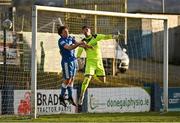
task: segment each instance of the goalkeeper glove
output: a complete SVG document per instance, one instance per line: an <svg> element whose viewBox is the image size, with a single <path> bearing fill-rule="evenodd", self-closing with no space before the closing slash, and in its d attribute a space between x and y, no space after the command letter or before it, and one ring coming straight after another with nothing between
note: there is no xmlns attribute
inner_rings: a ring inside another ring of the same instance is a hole
<svg viewBox="0 0 180 123"><path fill-rule="evenodd" d="M119 31L117 32L115 33L117 34L113 34L112 37L114 39L119 39L125 35L123 33L122 35Z"/></svg>

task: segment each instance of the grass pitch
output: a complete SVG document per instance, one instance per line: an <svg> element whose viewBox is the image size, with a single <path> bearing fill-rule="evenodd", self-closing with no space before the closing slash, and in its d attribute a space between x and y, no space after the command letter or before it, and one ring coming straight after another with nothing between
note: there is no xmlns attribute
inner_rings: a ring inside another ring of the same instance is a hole
<svg viewBox="0 0 180 123"><path fill-rule="evenodd" d="M39 122L180 122L180 112L171 112L160 114L162 113L156 112L149 112L145 113L101 113L95 114L91 113L73 114L62 114L56 115L40 116L36 119L32 119L28 117L12 116L4 116L0 118L0 122Z"/></svg>

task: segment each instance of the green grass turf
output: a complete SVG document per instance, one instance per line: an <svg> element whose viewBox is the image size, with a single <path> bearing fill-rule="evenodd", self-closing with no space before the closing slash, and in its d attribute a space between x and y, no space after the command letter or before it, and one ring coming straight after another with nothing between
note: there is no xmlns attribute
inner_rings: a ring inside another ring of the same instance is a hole
<svg viewBox="0 0 180 123"><path fill-rule="evenodd" d="M171 112L160 114L162 113L156 112L148 112L146 113L97 113L95 114L91 113L73 114L62 114L56 115L40 116L36 119L32 119L28 117L12 116L4 116L0 117L0 122L180 122L180 112Z"/></svg>

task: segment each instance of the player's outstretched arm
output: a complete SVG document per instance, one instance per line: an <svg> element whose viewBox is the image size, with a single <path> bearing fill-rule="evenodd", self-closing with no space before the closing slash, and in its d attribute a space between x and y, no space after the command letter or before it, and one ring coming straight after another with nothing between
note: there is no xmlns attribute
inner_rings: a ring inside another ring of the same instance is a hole
<svg viewBox="0 0 180 123"><path fill-rule="evenodd" d="M98 34L97 37L97 41L99 41L111 39L118 39L123 37L124 35L119 33L118 31L117 34L108 34L110 35Z"/></svg>
<svg viewBox="0 0 180 123"><path fill-rule="evenodd" d="M111 34L107 35L101 34L97 34L97 38L96 36L97 41L106 40L114 38L113 37Z"/></svg>
<svg viewBox="0 0 180 123"><path fill-rule="evenodd" d="M68 44L64 45L64 48L68 50L72 50L76 48L81 45L84 45L85 43L81 41L82 42L77 42L73 45L66 45Z"/></svg>
<svg viewBox="0 0 180 123"><path fill-rule="evenodd" d="M112 39L113 38L112 35L108 35L100 34L96 34L98 35L94 35L95 39L96 40L94 40L89 43L88 44L88 45L93 46L97 44L97 42L105 40Z"/></svg>

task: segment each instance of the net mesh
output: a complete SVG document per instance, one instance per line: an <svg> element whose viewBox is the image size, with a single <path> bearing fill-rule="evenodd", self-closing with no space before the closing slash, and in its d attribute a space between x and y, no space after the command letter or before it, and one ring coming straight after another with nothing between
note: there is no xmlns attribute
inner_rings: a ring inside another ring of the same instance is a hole
<svg viewBox="0 0 180 123"><path fill-rule="evenodd" d="M128 18L127 21L128 24L127 29L127 44L124 40L125 34L124 36L125 28L125 19L121 17L98 16L96 21L94 15L90 15L69 13L55 13L40 11L38 15L42 15L38 19L38 54L44 54L44 71L50 71L48 69L52 69L51 65L53 64L56 69L51 71L57 72L61 70L59 63L60 63L60 56L58 47L57 42L59 38L57 31L57 26L63 24L68 26L70 31L70 35L75 36L78 41L81 34L81 27L88 24L91 28L93 34L97 33L98 34L106 34L104 35L120 33L122 36L118 39L110 41L104 42L102 41L103 52L106 54L102 56L107 75L108 73L107 78L110 83L115 86L119 85L126 86L143 86L143 83L154 82L158 83L162 85L163 57L163 49L159 47L163 47L163 24L162 26L163 21L159 21L156 28L152 26L154 22L158 23L158 20L142 19L136 19ZM117 51L120 50L126 49L126 52L120 51L127 55L129 60L129 65L128 63L129 68L123 73L118 66L122 60L119 56L115 56L114 53L119 55ZM116 65L115 70L116 76L112 76L112 70L113 65L112 64L114 58ZM42 48L39 43L43 41L43 47L44 53L42 53ZM113 47L114 44L116 49L111 48L107 47ZM56 53L51 51L56 49ZM43 28L41 28L45 25L49 25ZM154 35L152 32L158 33ZM115 44L111 42L117 42ZM102 86L106 86L103 83ZM107 48L106 50L103 48ZM50 58L52 55L52 59ZM41 61L39 58L39 62Z"/></svg>
<svg viewBox="0 0 180 123"><path fill-rule="evenodd" d="M125 18L121 17L104 16L90 15L90 14L54 12L42 11L38 11L37 36L37 59L38 65L37 88L42 90L51 89L59 89L63 81L62 70L60 63L61 63L61 56L59 53L58 41L60 37L57 33L57 28L60 26L65 25L69 26L70 36L74 37L79 42L82 38L82 34L81 30L82 26L87 25L91 28L93 34L115 35L120 34L119 38L100 41L100 43L103 61L106 73L106 83L100 82L95 77L90 81L89 88L89 93L93 94L96 90L91 92L91 89L96 88L102 88L103 93L108 93L109 91L105 89L115 87L117 88L128 87L142 87L153 84L157 84L162 86L163 80L163 52L162 48L157 47L163 47L163 21L148 19L139 19L127 18L127 41L125 41ZM75 78L74 87L78 91L78 95L80 92L80 87L83 81L84 77L84 66L78 65L82 68L77 74ZM135 90L132 91L127 89L121 94L125 99L130 97L128 96L136 97ZM110 91L110 93L113 97L117 97L120 95L118 91ZM97 97L103 97L103 95L108 98L108 94L99 93L98 89L97 91ZM93 97L89 94L87 102L83 103L89 105L90 101ZM80 59L85 60L86 56L85 51ZM154 22L158 23L156 29L152 26ZM117 105L112 100L108 105ZM92 112L92 106L88 107L88 112ZM119 112L114 107L110 111ZM125 108L120 111L125 112L130 110ZM146 104L145 98L142 99L143 105ZM139 107L140 110L143 111L145 107ZM98 99L100 104L103 99L101 100ZM101 110L97 110L97 112L101 112ZM154 32L158 34L154 34Z"/></svg>

